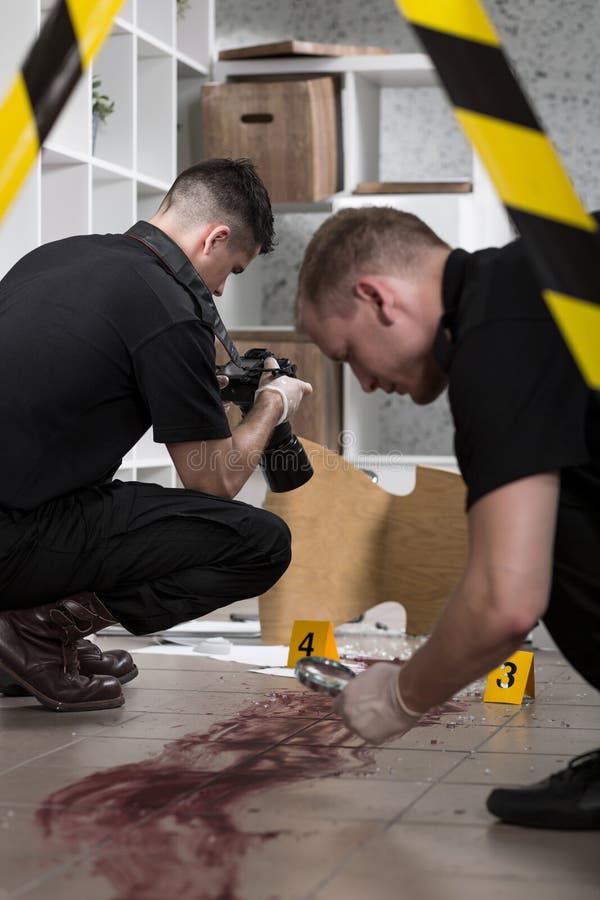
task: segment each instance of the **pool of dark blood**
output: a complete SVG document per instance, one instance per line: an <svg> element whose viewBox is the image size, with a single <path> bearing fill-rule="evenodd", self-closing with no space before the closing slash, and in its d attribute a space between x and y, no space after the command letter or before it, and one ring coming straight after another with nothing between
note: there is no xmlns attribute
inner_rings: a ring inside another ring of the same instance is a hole
<svg viewBox="0 0 600 900"><path fill-rule="evenodd" d="M72 852L92 849L92 874L109 880L118 900L160 900L170 896L183 900L241 900L243 888L238 884L238 864L249 851L279 836L280 831L246 831L236 823L236 812L256 803L258 795L276 787L354 771L361 772L373 766L375 749L367 746L301 745L286 742L331 714L331 700L309 691L302 693L273 692L265 696L264 702L246 704L234 717L214 723L208 733L188 734L165 745L161 753L149 759L98 771L52 793L37 810L37 820L46 837ZM450 703L428 713L438 718L443 712L458 712L458 704ZM228 759L220 769L218 757L226 750ZM290 718L298 718L298 728L290 727ZM276 765L264 755L276 753Z"/></svg>

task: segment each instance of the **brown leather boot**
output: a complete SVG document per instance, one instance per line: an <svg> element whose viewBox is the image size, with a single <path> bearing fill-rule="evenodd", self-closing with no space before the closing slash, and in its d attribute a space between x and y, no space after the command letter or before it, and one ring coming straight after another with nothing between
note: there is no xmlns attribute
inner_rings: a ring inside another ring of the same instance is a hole
<svg viewBox="0 0 600 900"><path fill-rule="evenodd" d="M127 651L119 649L104 651L89 640L81 639L76 642L76 647L80 674L87 677L92 677L96 675L107 675L117 678L122 685L127 683L134 679L140 673L131 656ZM16 697L29 696L31 693L0 670L0 694L9 697Z"/></svg>
<svg viewBox="0 0 600 900"><path fill-rule="evenodd" d="M84 592L35 608L0 612L0 668L14 681L33 694L42 705L56 711L78 711L120 707L124 701L119 680L106 676L87 677L80 674L76 646L76 641L93 632L113 623L114 619L94 593Z"/></svg>
<svg viewBox="0 0 600 900"><path fill-rule="evenodd" d="M81 639L76 642L76 646L81 674L90 677L94 675L109 675L117 678L122 685L134 679L139 673L131 655L127 651L119 649L102 651L100 647L88 640Z"/></svg>

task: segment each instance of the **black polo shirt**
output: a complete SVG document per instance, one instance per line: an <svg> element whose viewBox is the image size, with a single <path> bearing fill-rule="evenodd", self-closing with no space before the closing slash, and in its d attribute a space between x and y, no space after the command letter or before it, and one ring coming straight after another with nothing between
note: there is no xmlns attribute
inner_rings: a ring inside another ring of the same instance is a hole
<svg viewBox="0 0 600 900"><path fill-rule="evenodd" d="M520 241L498 248L471 253L456 249L449 256L443 276L443 303L445 311L434 347L435 356L449 376L449 399L455 426L455 450L460 470L468 487L467 508L484 495L505 484L549 470L562 470L562 494L572 492L594 504L600 503L600 406L585 384L542 297Z"/></svg>
<svg viewBox="0 0 600 900"><path fill-rule="evenodd" d="M41 246L21 259L0 283L0 420L3 426L0 453L0 508L30 510L53 498L110 479L125 454L152 424L155 442L222 439L230 435L216 380L214 337L194 296L174 278L167 265L148 247L127 235L91 235L70 238ZM173 243L172 249L185 262L188 257Z"/></svg>

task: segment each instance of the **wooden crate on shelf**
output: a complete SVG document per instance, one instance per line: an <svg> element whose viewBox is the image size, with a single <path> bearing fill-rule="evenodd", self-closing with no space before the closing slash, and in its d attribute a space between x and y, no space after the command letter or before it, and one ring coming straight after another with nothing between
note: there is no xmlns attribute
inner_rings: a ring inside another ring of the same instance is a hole
<svg viewBox="0 0 600 900"><path fill-rule="evenodd" d="M273 202L309 202L321 200L337 190L337 132L335 83L332 77L299 80L229 82L203 86L201 96L204 157L248 157L254 162Z"/></svg>
<svg viewBox="0 0 600 900"><path fill-rule="evenodd" d="M253 330L231 330L230 334L239 352L243 353L254 347L268 348L278 357L287 357L297 365L297 377L312 383L314 393L303 400L302 405L291 422L295 433L337 452L339 448L339 437L342 426L342 368L340 364L327 359L310 339L293 329ZM241 415L236 407L232 407L228 415L233 428L239 421ZM217 362L221 364L228 361L228 355L217 341Z"/></svg>

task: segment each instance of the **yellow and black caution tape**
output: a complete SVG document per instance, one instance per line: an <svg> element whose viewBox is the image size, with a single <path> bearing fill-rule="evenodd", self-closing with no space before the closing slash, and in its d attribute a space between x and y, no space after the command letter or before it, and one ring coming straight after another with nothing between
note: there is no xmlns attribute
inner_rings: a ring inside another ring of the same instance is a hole
<svg viewBox="0 0 600 900"><path fill-rule="evenodd" d="M114 18L124 0L59 0L48 15L38 39L32 47L20 70L16 75L0 108L0 221L6 212L17 193L35 159L40 147L81 75L109 32Z"/></svg>
<svg viewBox="0 0 600 900"><path fill-rule="evenodd" d="M538 276L544 297L587 383L596 390L600 390L600 239L596 222L584 209L571 184L551 143L511 69L495 30L480 0L396 0L399 9L412 25L434 64L455 108L456 115L468 137L479 153L502 200L520 233Z"/></svg>

